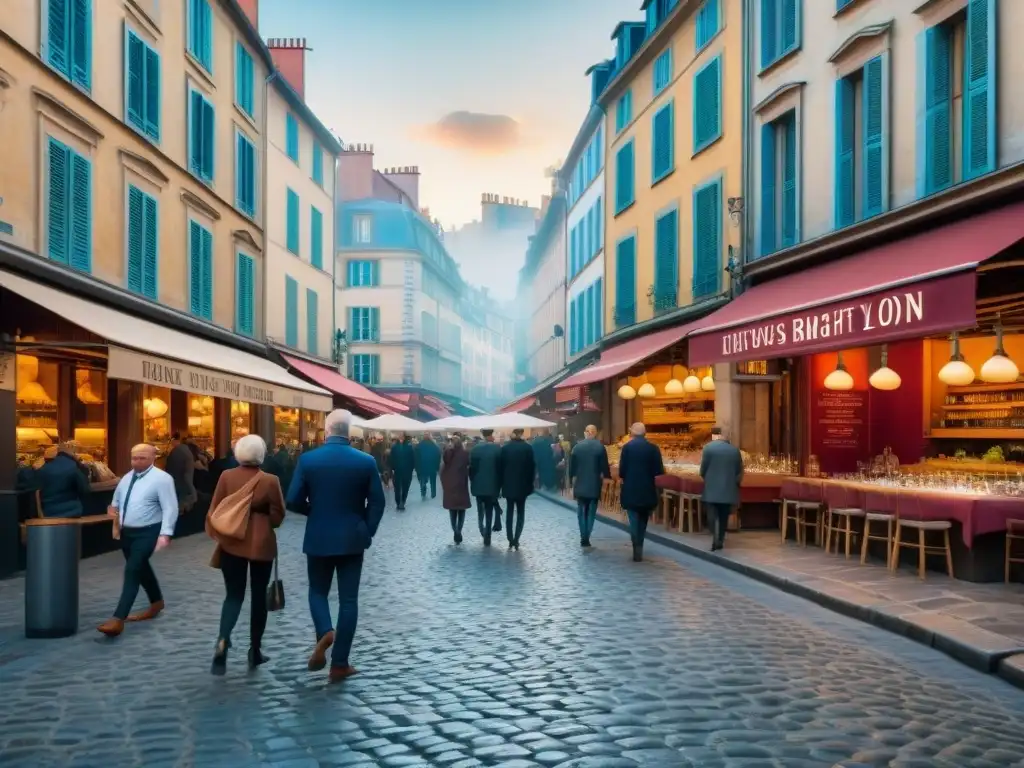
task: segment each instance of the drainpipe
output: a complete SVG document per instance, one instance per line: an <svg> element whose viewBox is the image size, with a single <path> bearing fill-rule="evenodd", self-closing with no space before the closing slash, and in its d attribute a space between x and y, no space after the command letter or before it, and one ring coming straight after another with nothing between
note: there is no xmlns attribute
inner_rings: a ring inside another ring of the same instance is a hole
<svg viewBox="0 0 1024 768"><path fill-rule="evenodd" d="M270 86L280 73L275 69L265 78L264 89L264 101L262 134L263 156L263 170L262 177L264 181L262 191L263 254L263 270L261 276L262 289L263 296L261 318L261 335L263 342L267 345L267 318L269 303L269 282L267 278L268 271L267 266L269 258L268 208L269 196L268 192L269 182L269 140L268 131L270 106L269 101Z"/></svg>

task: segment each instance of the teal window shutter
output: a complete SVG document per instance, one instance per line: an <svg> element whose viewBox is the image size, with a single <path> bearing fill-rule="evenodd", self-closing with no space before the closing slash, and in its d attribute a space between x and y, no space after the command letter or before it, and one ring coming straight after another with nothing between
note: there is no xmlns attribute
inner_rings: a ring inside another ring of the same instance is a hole
<svg viewBox="0 0 1024 768"><path fill-rule="evenodd" d="M616 214L620 213L634 203L635 195L634 178L635 174L634 151L634 142L631 140L619 148L616 157Z"/></svg>
<svg viewBox="0 0 1024 768"><path fill-rule="evenodd" d="M161 132L160 126L161 122L161 72L160 57L157 51L146 44L144 54L144 82L143 86L144 98L143 133L159 143Z"/></svg>
<svg viewBox="0 0 1024 768"><path fill-rule="evenodd" d="M249 256L239 253L236 262L236 331L244 335L250 336L254 335L255 279L255 267L254 260Z"/></svg>
<svg viewBox="0 0 1024 768"><path fill-rule="evenodd" d="M781 47L780 55L784 55L799 47L801 43L800 3L805 0L779 0L781 11L780 29Z"/></svg>
<svg viewBox="0 0 1024 768"><path fill-rule="evenodd" d="M569 229L569 275L570 279L576 275L576 226Z"/></svg>
<svg viewBox="0 0 1024 768"><path fill-rule="evenodd" d="M212 305L213 289L213 264L212 233L197 222L190 220L189 242L190 310L193 315L209 320L213 317Z"/></svg>
<svg viewBox="0 0 1024 768"><path fill-rule="evenodd" d="M251 217L255 215L256 205L256 151L255 146L241 130L236 129L236 207L245 214Z"/></svg>
<svg viewBox="0 0 1024 768"><path fill-rule="evenodd" d="M616 104L616 133L620 132L626 128L632 119L631 91L629 89L621 95Z"/></svg>
<svg viewBox="0 0 1024 768"><path fill-rule="evenodd" d="M836 81L835 96L835 193L834 214L836 229L852 225L856 218L855 195L855 176L856 94L854 82L848 78L842 78Z"/></svg>
<svg viewBox="0 0 1024 768"><path fill-rule="evenodd" d="M577 303L576 299L570 300L570 315L569 330L570 338L569 342L570 350L570 355L575 355L577 352Z"/></svg>
<svg viewBox="0 0 1024 768"><path fill-rule="evenodd" d="M158 244L159 230L156 199L133 185L128 186L127 285L129 290L154 300L158 299Z"/></svg>
<svg viewBox="0 0 1024 768"><path fill-rule="evenodd" d="M615 313L615 324L620 327L634 323L636 315L636 280L635 249L636 243L634 235L618 242L616 250L616 279L615 294L616 298Z"/></svg>
<svg viewBox="0 0 1024 768"><path fill-rule="evenodd" d="M73 83L88 91L91 87L92 41L92 6L93 0L71 0L70 36L71 46L71 67L70 78Z"/></svg>
<svg viewBox="0 0 1024 768"><path fill-rule="evenodd" d="M678 210L674 209L663 214L655 223L654 305L655 313L675 308L678 304Z"/></svg>
<svg viewBox="0 0 1024 768"><path fill-rule="evenodd" d="M93 214L92 205L91 162L84 157L71 151L70 232L69 263L72 268L85 272L91 272L91 227Z"/></svg>
<svg viewBox="0 0 1024 768"><path fill-rule="evenodd" d="M318 295L314 290L307 288L306 292L307 328L307 351L311 354L318 355Z"/></svg>
<svg viewBox="0 0 1024 768"><path fill-rule="evenodd" d="M91 87L92 44L92 0L47 0L44 6L46 26L43 36L42 57L49 65L77 86L88 92Z"/></svg>
<svg viewBox="0 0 1024 768"><path fill-rule="evenodd" d="M311 207L311 250L310 259L312 266L322 270L323 267L323 217L321 212L315 207Z"/></svg>
<svg viewBox="0 0 1024 768"><path fill-rule="evenodd" d="M142 252L143 260L143 272L142 291L143 295L153 300L158 300L159 254L159 232L158 205L157 200L152 196L144 195L143 201L144 229L143 248Z"/></svg>
<svg viewBox="0 0 1024 768"><path fill-rule="evenodd" d="M594 287L592 283L586 290L584 296L585 296L583 313L584 315L584 346L589 348L594 342L593 308L594 296Z"/></svg>
<svg viewBox="0 0 1024 768"><path fill-rule="evenodd" d="M760 43L761 51L760 60L762 69L767 67L783 56L801 47L801 31L800 4L804 0L760 0Z"/></svg>
<svg viewBox="0 0 1024 768"><path fill-rule="evenodd" d="M48 0L46 6L47 15L46 46L46 59L49 65L70 79L71 41L71 0Z"/></svg>
<svg viewBox="0 0 1024 768"><path fill-rule="evenodd" d="M949 27L937 26L925 30L919 38L919 68L923 81L918 88L919 109L918 118L918 168L919 196L929 195L951 186L953 181L951 115L952 75L952 41Z"/></svg>
<svg viewBox="0 0 1024 768"><path fill-rule="evenodd" d="M189 52L208 72L212 72L212 13L208 0L189 0L188 11L188 20Z"/></svg>
<svg viewBox="0 0 1024 768"><path fill-rule="evenodd" d="M768 66L779 56L779 39L777 33L778 13L780 0L760 0L760 60L762 69Z"/></svg>
<svg viewBox="0 0 1024 768"><path fill-rule="evenodd" d="M667 48L663 53L659 55L655 62L653 79L654 95L658 94L668 86L672 79L672 48Z"/></svg>
<svg viewBox="0 0 1024 768"><path fill-rule="evenodd" d="M378 343L380 340L380 309L377 307L373 307L369 309L370 334L369 339Z"/></svg>
<svg viewBox="0 0 1024 768"><path fill-rule="evenodd" d="M656 183L671 173L674 169L674 102L670 101L655 113L652 119L652 183Z"/></svg>
<svg viewBox="0 0 1024 768"><path fill-rule="evenodd" d="M782 180L782 247L788 247L796 244L799 240L798 231L797 168L797 134L796 115L795 110L778 121L783 145Z"/></svg>
<svg viewBox="0 0 1024 768"><path fill-rule="evenodd" d="M596 282L596 287L595 291L596 295L595 318L595 337L597 341L603 338L603 309L604 305L603 284L603 278L599 277Z"/></svg>
<svg viewBox="0 0 1024 768"><path fill-rule="evenodd" d="M314 142L313 147L312 180L321 186L324 184L323 154L323 150L321 146L318 142Z"/></svg>
<svg viewBox="0 0 1024 768"><path fill-rule="evenodd" d="M298 194L290 188L287 190L286 207L286 246L288 251L298 256L300 252L300 231L299 222L300 202Z"/></svg>
<svg viewBox="0 0 1024 768"><path fill-rule="evenodd" d="M289 276L285 277L285 344L290 347L294 348L298 348L298 282Z"/></svg>
<svg viewBox="0 0 1024 768"><path fill-rule="evenodd" d="M289 112L286 116L286 150L288 157L298 164L299 161L299 130L297 121L294 115Z"/></svg>
<svg viewBox="0 0 1024 768"><path fill-rule="evenodd" d="M603 211L603 196L598 196L596 207L597 211L597 220L596 227L598 235L598 248L602 249L604 245Z"/></svg>
<svg viewBox="0 0 1024 768"><path fill-rule="evenodd" d="M693 296L694 300L711 296L719 293L719 277L721 270L722 231L722 207L721 180L716 180L695 188L693 195Z"/></svg>
<svg viewBox="0 0 1024 768"><path fill-rule="evenodd" d="M215 167L214 147L215 143L215 114L213 105L197 90L192 89L189 94L189 163L190 171L206 183L213 183Z"/></svg>
<svg viewBox="0 0 1024 768"><path fill-rule="evenodd" d="M252 118L254 115L254 98L255 88L254 63L252 57L241 42L236 41L236 83L235 102L240 109Z"/></svg>
<svg viewBox="0 0 1024 768"><path fill-rule="evenodd" d="M964 179L969 180L997 169L997 90L996 85L997 63L997 0L969 0L966 28L964 125L963 158Z"/></svg>
<svg viewBox="0 0 1024 768"><path fill-rule="evenodd" d="M67 265L69 261L71 165L71 149L52 138L48 139L48 172L46 198L47 202L47 254L49 259Z"/></svg>
<svg viewBox="0 0 1024 768"><path fill-rule="evenodd" d="M885 68L886 58L884 54L870 60L865 64L863 72L863 85L862 172L863 184L862 217L867 218L883 212L887 207L886 180L886 170L887 160L884 115Z"/></svg>
<svg viewBox="0 0 1024 768"><path fill-rule="evenodd" d="M777 246L777 194L776 171L777 156L776 135L776 123L764 123L761 127L761 159L760 198L761 211L760 230L761 256L773 253Z"/></svg>
<svg viewBox="0 0 1024 768"><path fill-rule="evenodd" d="M209 321L213 320L213 244L212 234L209 230L203 229L202 236L202 316Z"/></svg>
<svg viewBox="0 0 1024 768"><path fill-rule="evenodd" d="M722 112L721 83L722 56L720 54L710 61L695 74L694 79L693 123L694 155L720 138L722 131Z"/></svg>
<svg viewBox="0 0 1024 768"><path fill-rule="evenodd" d="M705 47L719 31L719 0L706 0L698 12L696 24L696 46L697 52Z"/></svg>

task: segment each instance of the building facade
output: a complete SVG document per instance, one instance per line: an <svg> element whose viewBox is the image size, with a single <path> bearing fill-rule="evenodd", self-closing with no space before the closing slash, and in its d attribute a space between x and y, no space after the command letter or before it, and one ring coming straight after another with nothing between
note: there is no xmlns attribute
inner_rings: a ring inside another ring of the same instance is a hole
<svg viewBox="0 0 1024 768"><path fill-rule="evenodd" d="M511 399L515 393L514 323L510 311L492 296L487 289L467 286L460 305L460 314L463 323L462 378L462 399L484 410L491 410Z"/></svg>
<svg viewBox="0 0 1024 768"><path fill-rule="evenodd" d="M614 70L597 103L607 112L606 151L605 242L611 256L605 260L605 334L631 334L631 328L665 315L699 314L703 305L727 295L730 285L725 271L730 246L739 244L740 234L729 225L728 200L742 196L743 118L743 24L741 0L710 0L674 4L653 0L645 3L647 22L624 22L615 29L616 53Z"/></svg>
<svg viewBox="0 0 1024 768"><path fill-rule="evenodd" d="M268 87L266 208L267 232L265 296L267 338L277 345L323 360L331 360L335 327L335 261L333 257L336 163L341 145L304 102L305 39L269 39L268 44L278 70Z"/></svg>

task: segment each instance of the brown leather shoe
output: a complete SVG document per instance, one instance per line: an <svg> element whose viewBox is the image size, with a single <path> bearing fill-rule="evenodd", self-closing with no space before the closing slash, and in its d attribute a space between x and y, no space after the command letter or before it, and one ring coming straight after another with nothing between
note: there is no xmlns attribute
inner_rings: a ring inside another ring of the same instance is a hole
<svg viewBox="0 0 1024 768"><path fill-rule="evenodd" d="M117 618L111 618L97 627L97 630L108 637L117 637L122 633L124 626L124 621Z"/></svg>
<svg viewBox="0 0 1024 768"><path fill-rule="evenodd" d="M341 682L354 675L358 674L358 672L354 667L350 666L332 666L329 671L329 683L336 683Z"/></svg>
<svg viewBox="0 0 1024 768"><path fill-rule="evenodd" d="M131 615L126 620L132 622L144 621L153 619L163 611L165 604L163 599L151 604L147 609Z"/></svg>
<svg viewBox="0 0 1024 768"><path fill-rule="evenodd" d="M327 664L326 653L334 643L335 633L331 630L324 634L318 641L313 652L309 658L307 667L311 671L318 671L324 669Z"/></svg>

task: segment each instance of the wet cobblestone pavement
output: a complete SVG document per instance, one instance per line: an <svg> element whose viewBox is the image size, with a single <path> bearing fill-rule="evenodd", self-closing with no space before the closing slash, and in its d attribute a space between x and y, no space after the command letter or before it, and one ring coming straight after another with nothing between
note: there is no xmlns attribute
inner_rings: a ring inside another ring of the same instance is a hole
<svg viewBox="0 0 1024 768"><path fill-rule="evenodd" d="M649 544L645 563L631 563L626 535L599 524L592 553L581 553L573 515L543 500L530 500L521 552L508 552L499 533L491 550L483 549L471 518L463 546L451 546L446 514L434 504L414 501L402 515L389 510L364 569L360 622L353 659L362 674L336 687L304 669L313 634L306 603L301 519L288 519L280 537L288 607L271 617L265 643L271 662L252 674L245 669L247 618L243 612L226 678L208 675L222 593L219 573L206 566L212 544L201 536L180 540L154 560L169 607L156 621L131 626L113 643L97 636L91 626L110 615L119 588L120 554L82 562L82 631L67 640L29 641L19 637L24 584L17 578L0 584L0 766L192 766L231 767L400 766L615 768L898 766L904 768L1005 768L1024 765L1024 693L995 678L971 671L939 653L674 552Z"/></svg>

